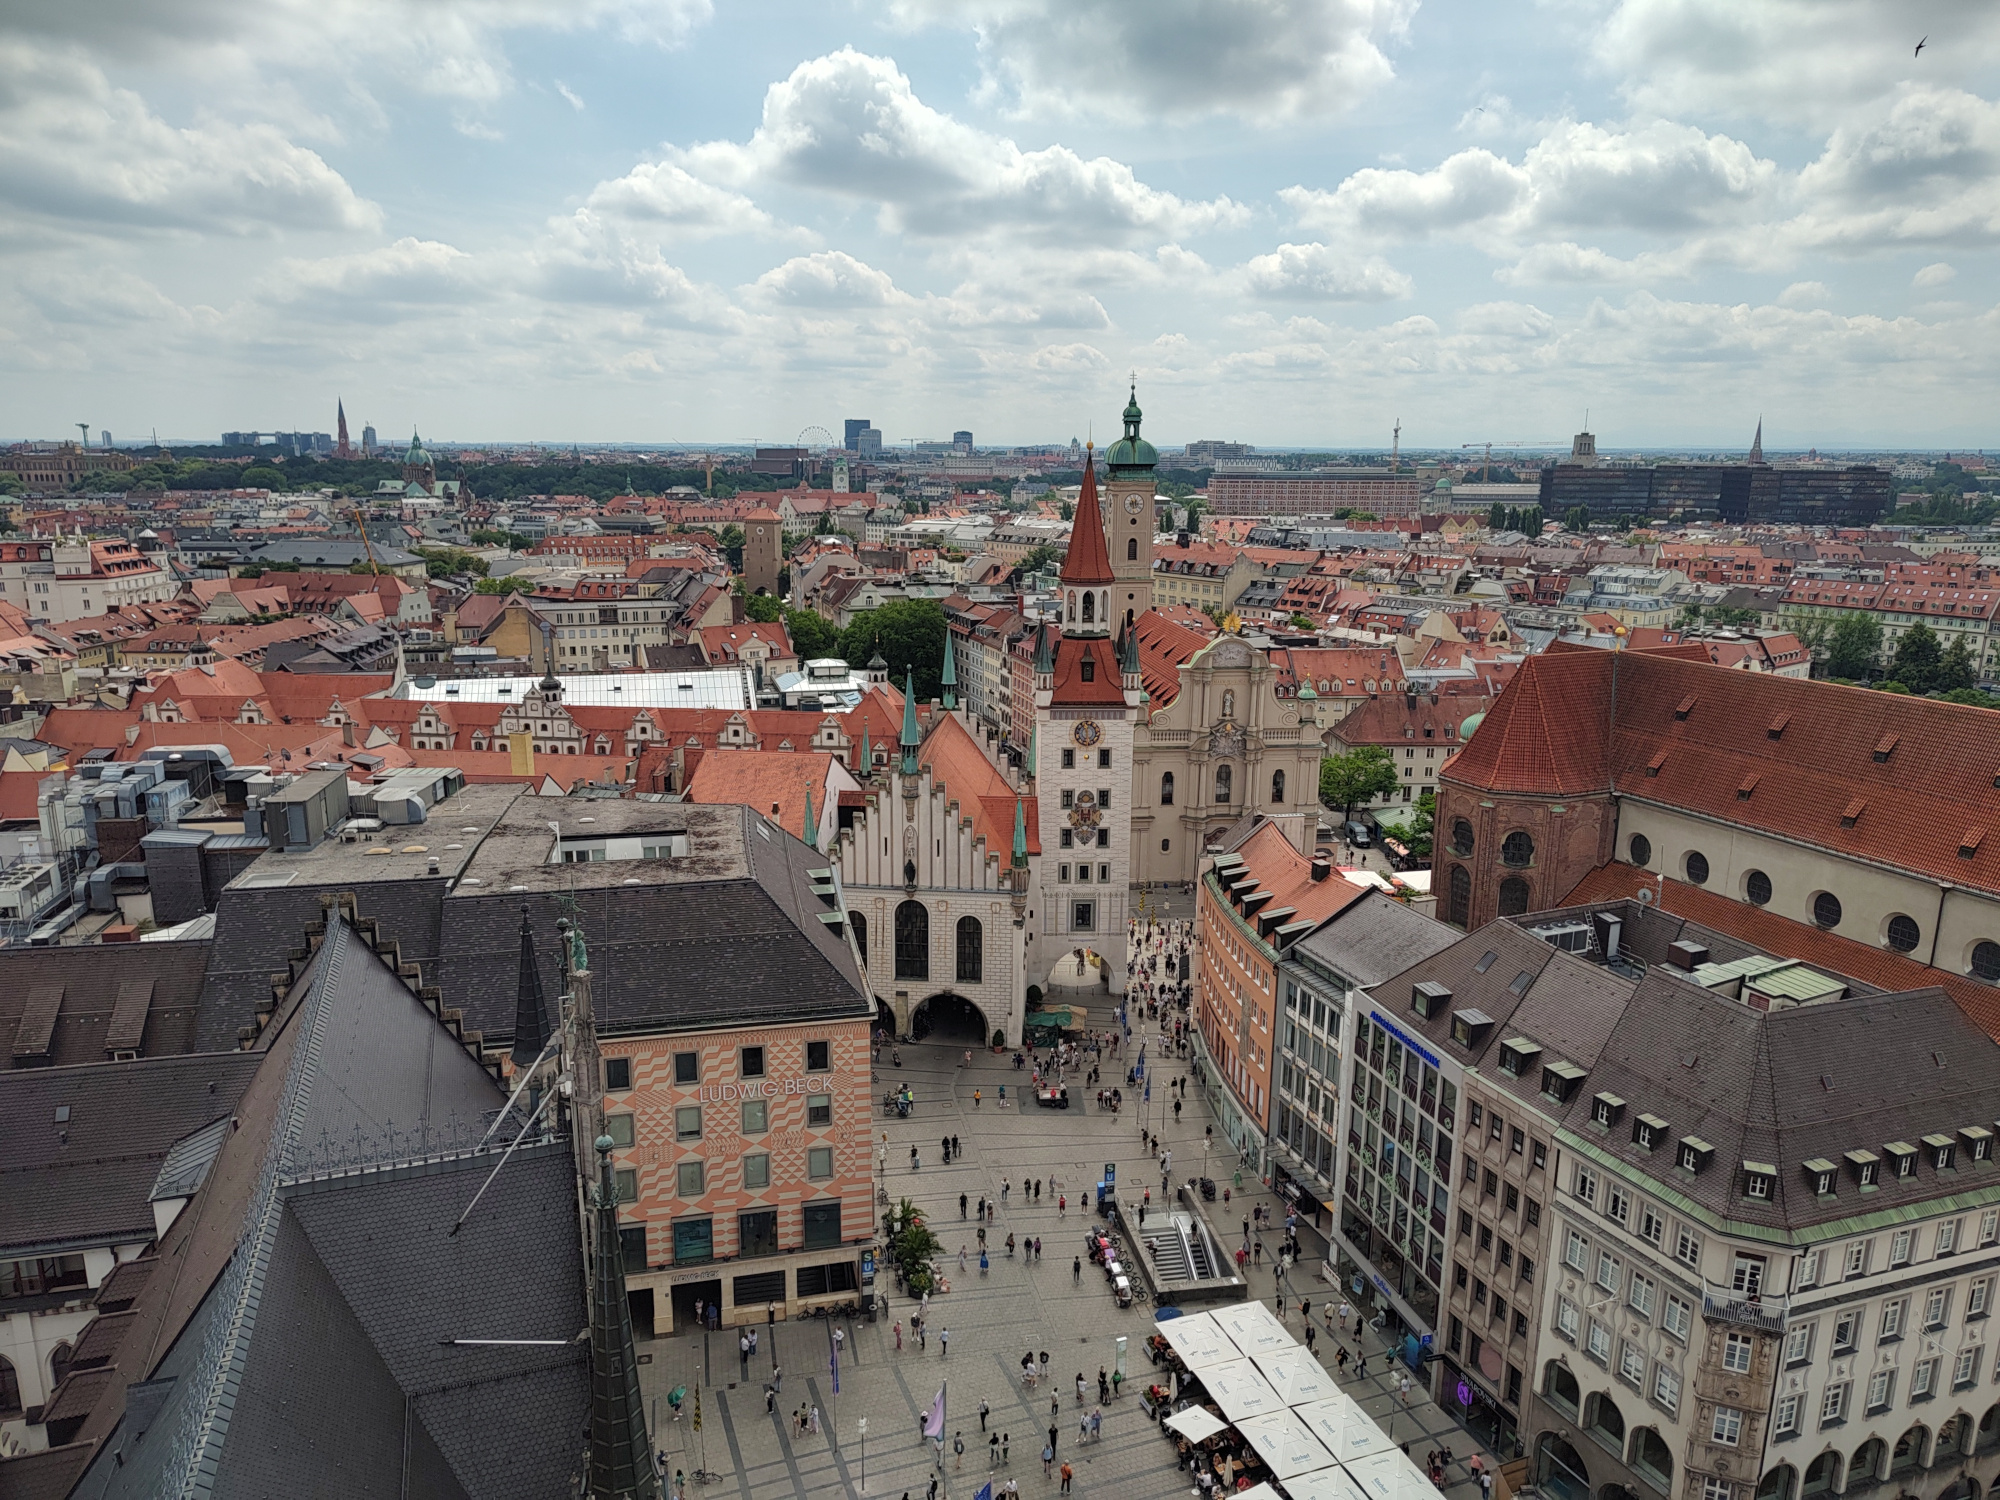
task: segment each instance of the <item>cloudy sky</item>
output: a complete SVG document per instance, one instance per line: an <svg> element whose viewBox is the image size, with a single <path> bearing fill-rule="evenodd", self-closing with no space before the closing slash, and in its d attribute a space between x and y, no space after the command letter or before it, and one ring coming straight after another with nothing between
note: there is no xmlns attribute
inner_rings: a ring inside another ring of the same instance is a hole
<svg viewBox="0 0 2000 1500"><path fill-rule="evenodd" d="M1603 446L1745 446L1760 412L1772 446L2000 446L2000 7L1987 0L265 0L14 0L0 11L0 437L56 437L84 418L118 436L210 437L224 428L331 428L338 395L353 423L453 440L790 441L804 428L867 415L892 442L972 427L981 443L1036 442L1113 429L1131 371L1159 442L1218 437L1275 445L1385 446L1399 417L1406 446L1564 439L1589 416Z"/></svg>

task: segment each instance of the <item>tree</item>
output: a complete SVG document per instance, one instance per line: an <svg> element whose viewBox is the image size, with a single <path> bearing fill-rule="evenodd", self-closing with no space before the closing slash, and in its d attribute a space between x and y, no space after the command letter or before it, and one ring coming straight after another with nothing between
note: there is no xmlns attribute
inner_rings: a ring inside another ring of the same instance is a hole
<svg viewBox="0 0 2000 1500"><path fill-rule="evenodd" d="M766 594L749 595L745 601L745 614L749 621L761 623L777 622L782 616L782 604L778 598Z"/></svg>
<svg viewBox="0 0 2000 1500"><path fill-rule="evenodd" d="M801 660L820 659L836 656L839 648L838 633L833 625L815 612L805 609L787 609L783 616L795 650Z"/></svg>
<svg viewBox="0 0 2000 1500"><path fill-rule="evenodd" d="M1882 635L1881 623L1871 614L1861 611L1845 611L1832 626L1827 636L1826 667L1828 676L1864 681L1874 677L1879 669Z"/></svg>
<svg viewBox="0 0 2000 1500"><path fill-rule="evenodd" d="M888 664L892 680L900 685L908 674L913 674L917 696L921 702L938 697L947 626L943 609L935 599L906 599L892 601L858 614L840 635L838 655L858 668L879 652Z"/></svg>
<svg viewBox="0 0 2000 1500"><path fill-rule="evenodd" d="M1905 685L1912 693L1920 695L1930 692L1936 685L1944 651L1936 634L1924 623L1918 622L1907 631L1896 645L1886 672L1889 678Z"/></svg>
<svg viewBox="0 0 2000 1500"><path fill-rule="evenodd" d="M1063 555L1061 550L1052 544L1044 543L1033 548L1025 554L1016 565L1016 570L1024 575L1040 572L1059 561Z"/></svg>
<svg viewBox="0 0 2000 1500"><path fill-rule="evenodd" d="M284 490L288 484L285 477L277 468L266 465L253 465L234 475L235 484L230 487L257 488Z"/></svg>
<svg viewBox="0 0 2000 1500"><path fill-rule="evenodd" d="M1343 821L1350 819L1354 805L1386 797L1401 784L1388 751L1380 746L1361 746L1344 754L1322 758L1320 773L1320 799L1324 806L1341 808Z"/></svg>
<svg viewBox="0 0 2000 1500"><path fill-rule="evenodd" d="M1491 505L1488 515L1488 529L1495 531L1510 529L1507 523L1509 511L1500 501L1494 501Z"/></svg>
<svg viewBox="0 0 2000 1500"><path fill-rule="evenodd" d="M1317 629L1316 624L1311 617L1301 612L1294 612L1290 617L1290 622L1293 627L1301 630L1312 631Z"/></svg>
<svg viewBox="0 0 2000 1500"><path fill-rule="evenodd" d="M1586 506L1578 505L1569 508L1564 515L1564 528L1571 532L1580 534L1588 531L1590 523L1590 514Z"/></svg>
<svg viewBox="0 0 2000 1500"><path fill-rule="evenodd" d="M1933 692L1950 693L1975 689L1978 676L1977 665L1962 635L1954 637L1944 652L1933 688Z"/></svg>
<svg viewBox="0 0 2000 1500"><path fill-rule="evenodd" d="M1075 503L1066 499L1059 502L1059 513L1062 520L1069 521L1074 519L1075 511Z"/></svg>
<svg viewBox="0 0 2000 1500"><path fill-rule="evenodd" d="M474 592L491 595L532 592L535 586L533 580L521 574L513 574L503 577L482 577L474 584Z"/></svg>
<svg viewBox="0 0 2000 1500"><path fill-rule="evenodd" d="M1412 857L1427 859L1433 854L1436 799L1435 792L1427 791L1420 795L1412 821L1403 839Z"/></svg>

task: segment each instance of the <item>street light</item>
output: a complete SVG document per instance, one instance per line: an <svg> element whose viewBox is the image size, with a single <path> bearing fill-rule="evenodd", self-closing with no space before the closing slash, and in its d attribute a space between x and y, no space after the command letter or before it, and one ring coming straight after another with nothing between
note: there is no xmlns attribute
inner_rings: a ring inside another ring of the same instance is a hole
<svg viewBox="0 0 2000 1500"><path fill-rule="evenodd" d="M866 1471L865 1440L868 1427L867 1417L863 1416L858 1422L858 1430L860 1442L860 1488L864 1494L866 1491Z"/></svg>

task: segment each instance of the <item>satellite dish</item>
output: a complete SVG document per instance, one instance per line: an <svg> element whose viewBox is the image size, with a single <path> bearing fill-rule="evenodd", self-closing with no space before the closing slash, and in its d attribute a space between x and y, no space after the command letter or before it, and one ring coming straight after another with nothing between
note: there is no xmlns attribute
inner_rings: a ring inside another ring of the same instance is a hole
<svg viewBox="0 0 2000 1500"><path fill-rule="evenodd" d="M1654 899L1654 894L1651 888L1641 888L1637 891L1634 899L1641 905L1650 905Z"/></svg>

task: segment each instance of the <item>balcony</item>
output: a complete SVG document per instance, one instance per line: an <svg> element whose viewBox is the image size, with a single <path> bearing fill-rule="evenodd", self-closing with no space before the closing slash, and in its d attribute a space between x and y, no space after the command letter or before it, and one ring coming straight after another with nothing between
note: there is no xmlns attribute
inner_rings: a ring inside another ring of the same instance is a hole
<svg viewBox="0 0 2000 1500"><path fill-rule="evenodd" d="M1788 1308L1788 1298L1752 1291L1738 1291L1733 1288L1704 1282L1703 1313L1707 1320L1731 1324L1775 1335L1784 1333Z"/></svg>

